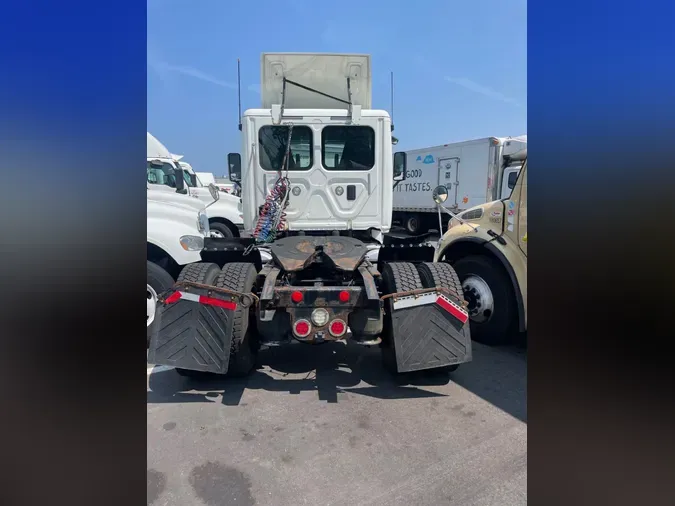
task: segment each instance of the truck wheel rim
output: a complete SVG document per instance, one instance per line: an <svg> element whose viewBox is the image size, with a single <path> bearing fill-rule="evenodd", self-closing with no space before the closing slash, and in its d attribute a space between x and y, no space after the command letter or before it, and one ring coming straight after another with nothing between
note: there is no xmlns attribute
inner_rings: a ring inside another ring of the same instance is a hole
<svg viewBox="0 0 675 506"><path fill-rule="evenodd" d="M462 282L462 287L468 304L468 308L470 319L477 323L484 323L488 321L494 312L494 299L489 286L480 276L471 274Z"/></svg>
<svg viewBox="0 0 675 506"><path fill-rule="evenodd" d="M210 230L210 237L213 238L223 238L225 237L223 233L219 231L214 230Z"/></svg>
<svg viewBox="0 0 675 506"><path fill-rule="evenodd" d="M147 325L148 327L154 322L157 305L157 295L154 289L147 283Z"/></svg>

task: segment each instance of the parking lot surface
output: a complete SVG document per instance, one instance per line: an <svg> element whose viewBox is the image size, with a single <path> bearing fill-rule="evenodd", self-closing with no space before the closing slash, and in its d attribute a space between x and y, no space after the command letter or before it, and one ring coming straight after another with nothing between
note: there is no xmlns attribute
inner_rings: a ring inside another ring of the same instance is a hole
<svg viewBox="0 0 675 506"><path fill-rule="evenodd" d="M185 379L169 368L148 366L147 414L148 432L148 505L211 505L270 506L301 505L501 505L526 505L527 462L526 351L523 347L492 348L474 344L474 360L451 374L415 374L396 379L381 367L379 349L337 343L314 346L300 344L261 351L258 370L245 380Z"/></svg>

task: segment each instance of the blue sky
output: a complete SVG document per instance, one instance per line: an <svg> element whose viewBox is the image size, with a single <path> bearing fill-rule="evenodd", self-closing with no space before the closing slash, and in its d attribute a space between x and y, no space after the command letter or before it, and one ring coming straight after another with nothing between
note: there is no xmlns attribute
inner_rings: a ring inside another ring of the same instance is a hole
<svg viewBox="0 0 675 506"><path fill-rule="evenodd" d="M413 2L370 0L313 1L309 0L148 0L147 57L147 128L173 152L184 155L197 171L212 172L219 176L225 171L227 152L240 151L240 136L237 126L236 59L241 58L242 88L242 110L259 106L260 55L264 52L317 52L366 53L371 55L373 79L373 107L390 110L390 70L395 75L395 134L400 140L398 148L405 150L482 137L526 134L527 58L526 0L417 0Z"/></svg>

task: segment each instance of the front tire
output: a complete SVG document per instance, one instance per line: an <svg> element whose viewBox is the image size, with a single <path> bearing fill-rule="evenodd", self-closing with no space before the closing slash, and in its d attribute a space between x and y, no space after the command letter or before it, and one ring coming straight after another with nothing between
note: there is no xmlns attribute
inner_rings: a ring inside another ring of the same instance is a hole
<svg viewBox="0 0 675 506"><path fill-rule="evenodd" d="M471 333L472 337L475 341L494 346L509 343L516 323L517 306L510 279L502 266L488 256L474 255L461 258L453 264L461 282L470 315Z"/></svg>
<svg viewBox="0 0 675 506"><path fill-rule="evenodd" d="M210 236L213 238L233 238L234 235L231 229L226 225L222 223L216 222L212 222L209 224L210 232Z"/></svg>
<svg viewBox="0 0 675 506"><path fill-rule="evenodd" d="M158 305L157 301L158 295L171 288L174 284L174 279L168 272L158 265L147 260L147 348L149 348L150 341L152 333L156 324L156 312Z"/></svg>

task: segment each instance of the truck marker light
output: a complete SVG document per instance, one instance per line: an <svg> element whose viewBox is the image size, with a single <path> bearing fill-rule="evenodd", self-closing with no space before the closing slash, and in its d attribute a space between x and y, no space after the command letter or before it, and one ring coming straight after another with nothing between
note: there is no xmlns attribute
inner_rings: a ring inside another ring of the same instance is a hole
<svg viewBox="0 0 675 506"><path fill-rule="evenodd" d="M307 320L297 320L294 325L294 333L299 337L305 337L309 335L311 328L311 326Z"/></svg>
<svg viewBox="0 0 675 506"><path fill-rule="evenodd" d="M344 321L338 319L331 321L329 328L329 333L335 337L340 337L346 333L347 327Z"/></svg>
<svg viewBox="0 0 675 506"><path fill-rule="evenodd" d="M294 291L291 295L291 299L294 303L298 303L302 301L303 300L303 296L302 292L298 291Z"/></svg>
<svg viewBox="0 0 675 506"><path fill-rule="evenodd" d="M342 302L348 302L350 299L350 295L348 291L341 291L339 294L339 300Z"/></svg>

